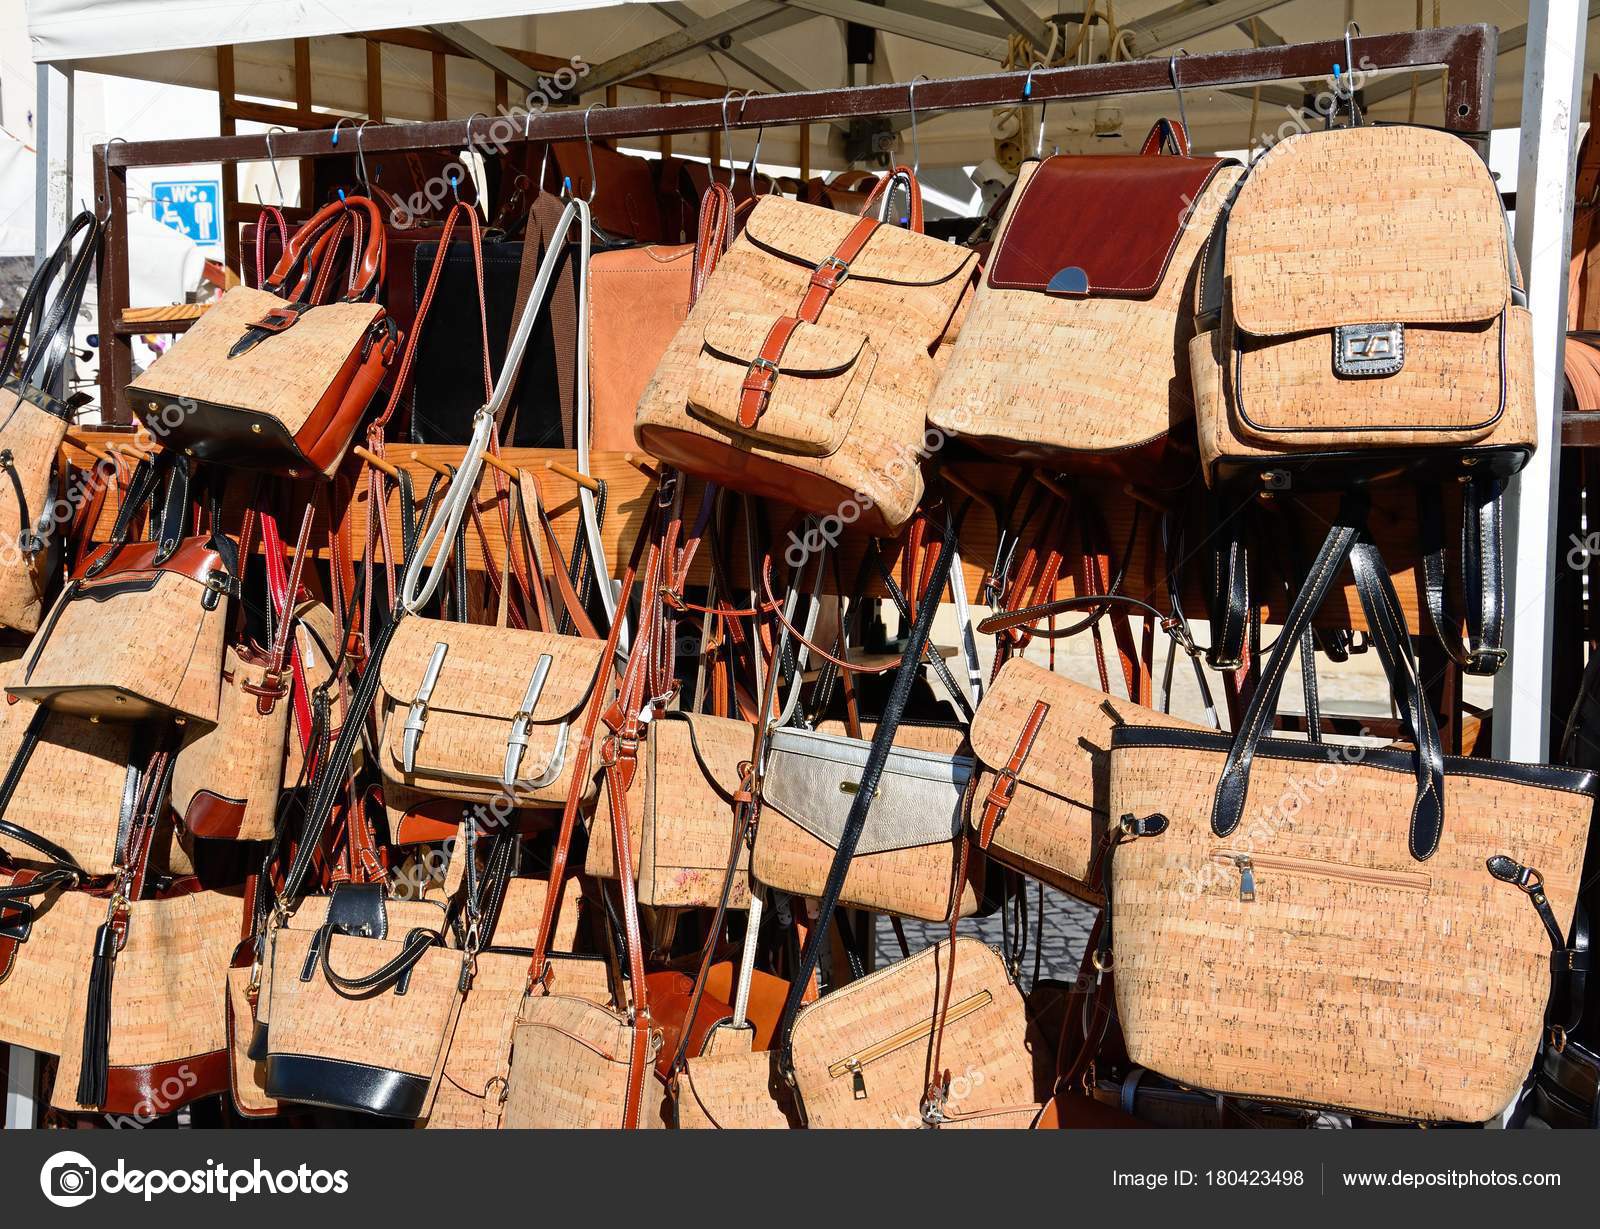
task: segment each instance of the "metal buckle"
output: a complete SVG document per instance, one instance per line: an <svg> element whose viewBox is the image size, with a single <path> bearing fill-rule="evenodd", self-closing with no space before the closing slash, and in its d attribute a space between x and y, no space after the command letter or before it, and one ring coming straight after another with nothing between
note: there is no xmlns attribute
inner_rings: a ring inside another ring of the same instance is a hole
<svg viewBox="0 0 1600 1229"><path fill-rule="evenodd" d="M830 255L823 260L815 267L814 275L821 274L823 270L832 267L837 272L833 283L835 287L847 279L850 272L850 264L835 255Z"/></svg>
<svg viewBox="0 0 1600 1229"><path fill-rule="evenodd" d="M409 710L403 729L402 766L407 775L414 773L416 754L425 725L428 703L439 676L449 647L445 642L438 642L435 646L423 678Z"/></svg>
<svg viewBox="0 0 1600 1229"><path fill-rule="evenodd" d="M1404 364L1404 324L1396 322L1335 326L1333 364L1336 374L1348 377L1380 377L1398 373Z"/></svg>
<svg viewBox="0 0 1600 1229"><path fill-rule="evenodd" d="M529 741L533 711L542 692L553 664L552 654L541 654L538 659L518 711L513 718L511 730L508 736L501 782L510 791L516 783L516 772ZM559 773L560 754L564 751L566 722L558 732L557 773Z"/></svg>
<svg viewBox="0 0 1600 1229"><path fill-rule="evenodd" d="M776 375L778 371L778 366L776 362L763 356L758 356L750 363L751 371L758 369L766 371Z"/></svg>

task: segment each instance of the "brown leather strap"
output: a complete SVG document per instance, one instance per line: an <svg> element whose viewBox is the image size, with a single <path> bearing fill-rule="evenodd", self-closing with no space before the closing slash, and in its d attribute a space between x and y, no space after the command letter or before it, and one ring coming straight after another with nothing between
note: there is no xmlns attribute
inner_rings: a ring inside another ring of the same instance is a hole
<svg viewBox="0 0 1600 1229"><path fill-rule="evenodd" d="M781 316L774 322L762 344L757 358L750 364L741 386L738 416L739 425L747 430L755 427L765 409L778 372L785 348L802 321L797 316Z"/></svg>
<svg viewBox="0 0 1600 1229"><path fill-rule="evenodd" d="M901 164L894 167L888 176L879 178L869 194L862 208L863 214L870 212L897 181L908 186L909 205L908 216L908 230L919 234L924 232L924 211L920 185L913 168Z"/></svg>
<svg viewBox="0 0 1600 1229"><path fill-rule="evenodd" d="M381 213L374 202L362 196L347 196L322 208L291 237L271 277L262 288L280 295L301 262L332 227L344 224L358 211L362 216L362 232L364 239L351 259L352 269L350 295L352 299L364 296L376 286L381 286L386 268L386 236Z"/></svg>
<svg viewBox="0 0 1600 1229"><path fill-rule="evenodd" d="M1036 703L1021 731L1017 742L1006 764L997 774L993 785L984 800L978 839L979 848L988 849L995 827L1003 817L1014 799L1018 778L1049 712L1049 705L1041 700Z"/></svg>
<svg viewBox="0 0 1600 1229"><path fill-rule="evenodd" d="M827 303L849 275L850 266L881 223L875 218L864 216L858 220L832 254L813 269L808 288L796 313L799 319L807 323L816 323Z"/></svg>

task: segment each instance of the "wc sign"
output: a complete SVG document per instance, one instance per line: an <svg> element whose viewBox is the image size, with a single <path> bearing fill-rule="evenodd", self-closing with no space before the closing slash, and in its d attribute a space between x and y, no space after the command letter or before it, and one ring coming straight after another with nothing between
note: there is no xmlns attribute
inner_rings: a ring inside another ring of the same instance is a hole
<svg viewBox="0 0 1600 1229"><path fill-rule="evenodd" d="M190 181L157 182L151 187L156 219L191 239L203 247L220 243L220 181Z"/></svg>

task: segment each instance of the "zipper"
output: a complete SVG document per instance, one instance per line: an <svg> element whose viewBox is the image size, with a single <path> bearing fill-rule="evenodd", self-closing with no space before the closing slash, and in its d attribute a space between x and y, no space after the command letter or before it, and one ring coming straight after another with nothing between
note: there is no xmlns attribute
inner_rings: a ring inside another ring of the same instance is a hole
<svg viewBox="0 0 1600 1229"><path fill-rule="evenodd" d="M1256 876L1258 871L1267 870L1407 890L1427 892L1431 889L1431 877L1427 873L1365 867L1283 855L1261 854L1238 850L1217 850L1211 855L1214 863L1233 867L1240 875L1239 901L1249 903L1256 899Z"/></svg>
<svg viewBox="0 0 1600 1229"><path fill-rule="evenodd" d="M907 1046L932 1035L937 1016L930 1017L872 1044L832 1064L828 1069L829 1076L836 1079L848 1074L851 1078L854 1098L860 1100L868 1098L863 1067ZM951 1006L944 1019L947 1026L989 1005L993 1000L992 992L983 990Z"/></svg>

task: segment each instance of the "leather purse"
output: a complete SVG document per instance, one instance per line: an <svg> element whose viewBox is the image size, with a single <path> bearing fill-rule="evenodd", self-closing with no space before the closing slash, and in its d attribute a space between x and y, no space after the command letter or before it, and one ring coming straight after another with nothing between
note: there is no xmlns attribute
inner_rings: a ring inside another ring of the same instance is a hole
<svg viewBox="0 0 1600 1229"><path fill-rule="evenodd" d="M929 423L993 455L1048 462L1061 469L1131 475L1145 482L1162 463L1174 431L1186 436L1193 411L1187 376L1188 300L1204 240L1241 168L1234 159L1191 156L1183 126L1162 120L1153 128L1139 155L1059 155L1022 166L974 300L956 340L929 410Z"/></svg>
<svg viewBox="0 0 1600 1229"><path fill-rule="evenodd" d="M759 197L740 236L726 248L641 398L634 427L641 446L685 472L810 512L835 515L871 534L892 534L911 517L921 493L927 407L937 379L940 347L953 334L975 277L977 254L921 234L920 192L904 167L879 188L908 184L913 203L910 230L778 197ZM708 225L702 220L702 245L726 243L732 222Z"/></svg>
<svg viewBox="0 0 1600 1229"><path fill-rule="evenodd" d="M69 406L54 395L72 342L82 298L100 248L103 232L93 213L82 212L73 221L55 250L39 267L14 312L14 321L0 354L0 524L11 537L8 549L0 554L0 626L32 634L38 628L44 604L57 579L61 544L70 526L52 521L54 498L68 493L54 488L57 455L73 416ZM36 323L19 367L20 344L30 321ZM103 489L107 477L96 468L89 480ZM72 507L84 498L84 487L73 487ZM59 276L62 284L52 297L50 290Z"/></svg>
<svg viewBox="0 0 1600 1229"><path fill-rule="evenodd" d="M623 806L629 818L638 903L658 908L717 907L722 894L735 822L736 798L743 782L740 766L750 758L754 727L743 721L697 713L667 712L649 722L645 745ZM609 785L602 780L595 821L591 827L584 871L600 879L620 879L610 828ZM742 910L748 903L748 852L741 853L726 907Z"/></svg>
<svg viewBox="0 0 1600 1229"><path fill-rule="evenodd" d="M690 306L694 244L628 246L595 252L589 262L587 293L593 326L589 331L589 367L592 445L596 450L620 452L636 449L633 418L651 375L686 319Z"/></svg>
<svg viewBox="0 0 1600 1229"><path fill-rule="evenodd" d="M365 197L351 196L325 206L295 233L268 282L259 289L240 286L231 289L127 388L131 409L164 446L203 461L296 476L334 473L398 350L399 335L377 300L385 264L385 229L379 208ZM352 248L344 296L328 302L341 243L348 239Z"/></svg>
<svg viewBox="0 0 1600 1229"><path fill-rule="evenodd" d="M1348 505L1334 522L1234 735L1127 725L1112 731L1110 809L1116 829L1108 861L1109 899L1097 966L1115 965L1117 1010L1131 1061L1194 1089L1406 1120L1484 1122L1512 1101L1534 1056L1550 999L1570 966L1568 934L1598 781L1589 771L1444 756L1387 568L1366 536L1360 512ZM1351 562L1368 625L1411 745L1392 748L1339 747L1263 737L1300 637L1346 561Z"/></svg>
<svg viewBox="0 0 1600 1229"><path fill-rule="evenodd" d="M142 462L118 515L110 540L88 556L82 572L67 583L7 685L8 693L55 710L96 719L126 721L162 716L209 725L217 722L229 601L239 594L237 545L218 530L216 499L211 510L212 531L205 535L186 534L190 486L189 463L164 452L155 463ZM130 542L132 523L152 500L163 474L170 474L163 513L151 542Z"/></svg>

